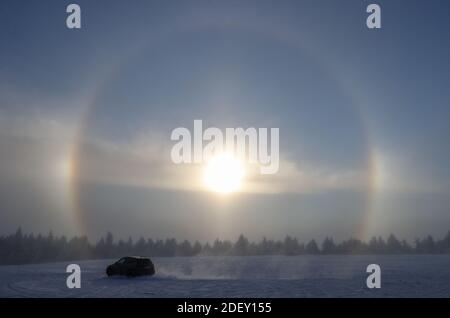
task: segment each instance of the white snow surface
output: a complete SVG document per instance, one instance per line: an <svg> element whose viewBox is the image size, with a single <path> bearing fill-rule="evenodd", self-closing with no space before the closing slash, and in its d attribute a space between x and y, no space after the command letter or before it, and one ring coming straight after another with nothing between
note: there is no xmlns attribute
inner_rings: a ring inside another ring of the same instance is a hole
<svg viewBox="0 0 450 318"><path fill-rule="evenodd" d="M450 297L450 255L366 256L269 256L247 257L182 257L152 258L157 272L155 276L130 278L124 277L107 277L105 273L106 266L115 260L97 260L25 265L16 265L0 266L0 297ZM366 285L366 266L373 263L379 264L381 268L381 289L368 289ZM73 263L81 266L81 289L69 289L66 285L66 266Z"/></svg>

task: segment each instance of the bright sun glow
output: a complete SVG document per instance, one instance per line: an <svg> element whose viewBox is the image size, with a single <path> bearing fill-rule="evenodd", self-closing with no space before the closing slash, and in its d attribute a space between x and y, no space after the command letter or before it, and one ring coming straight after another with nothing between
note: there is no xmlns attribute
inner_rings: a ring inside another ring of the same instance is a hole
<svg viewBox="0 0 450 318"><path fill-rule="evenodd" d="M226 194L238 191L241 187L245 172L242 163L231 155L226 153L224 153L214 157L210 160L208 162L204 172L204 183L208 189L220 193Z"/></svg>

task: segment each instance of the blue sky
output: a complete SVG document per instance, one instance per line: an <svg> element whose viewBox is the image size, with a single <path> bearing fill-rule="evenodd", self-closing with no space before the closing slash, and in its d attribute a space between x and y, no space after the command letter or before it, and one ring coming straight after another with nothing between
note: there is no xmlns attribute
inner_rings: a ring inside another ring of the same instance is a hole
<svg viewBox="0 0 450 318"><path fill-rule="evenodd" d="M21 225L26 231L72 234L83 232L97 238L109 229L121 236L175 237L196 239L233 238L242 232L256 239L262 236L278 238L288 234L303 238L334 236L338 238L395 233L409 239L429 233L439 236L449 230L450 212L449 136L450 22L446 17L449 7L448 1L376 1L382 6L382 30L368 30L365 25L367 1L215 1L78 1L82 11L82 30L68 30L65 26L67 1L3 1L0 5L0 160L1 232L8 233ZM280 174L268 179L258 178L254 183L266 190L237 194L223 201L210 193L189 188L197 174L196 169L175 167L169 162L170 132L177 127L192 127L194 119L202 119L208 127L280 127Z"/></svg>

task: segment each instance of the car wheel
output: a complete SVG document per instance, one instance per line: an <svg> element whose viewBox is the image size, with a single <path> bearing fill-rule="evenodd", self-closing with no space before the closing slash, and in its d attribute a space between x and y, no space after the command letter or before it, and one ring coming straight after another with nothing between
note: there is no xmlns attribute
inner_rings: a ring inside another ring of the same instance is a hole
<svg viewBox="0 0 450 318"><path fill-rule="evenodd" d="M108 267L106 271L106 273L109 277L110 276L114 275L113 271L111 267Z"/></svg>

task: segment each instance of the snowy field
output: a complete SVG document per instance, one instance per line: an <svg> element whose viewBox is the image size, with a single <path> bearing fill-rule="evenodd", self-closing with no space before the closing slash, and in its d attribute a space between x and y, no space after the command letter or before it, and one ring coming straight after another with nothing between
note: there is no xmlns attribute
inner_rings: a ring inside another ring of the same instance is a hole
<svg viewBox="0 0 450 318"><path fill-rule="evenodd" d="M82 266L81 289L70 290L66 286L65 266L71 262L46 264L11 266L0 266L0 297L450 297L450 256L446 255L425 256L304 256L286 257L282 256L252 257L223 257L153 258L158 273L153 277L126 278L122 277L108 278L105 274L105 267L113 260L87 261L72 262ZM366 266L371 263L380 264L382 271L382 288L378 290L369 290L366 286Z"/></svg>

